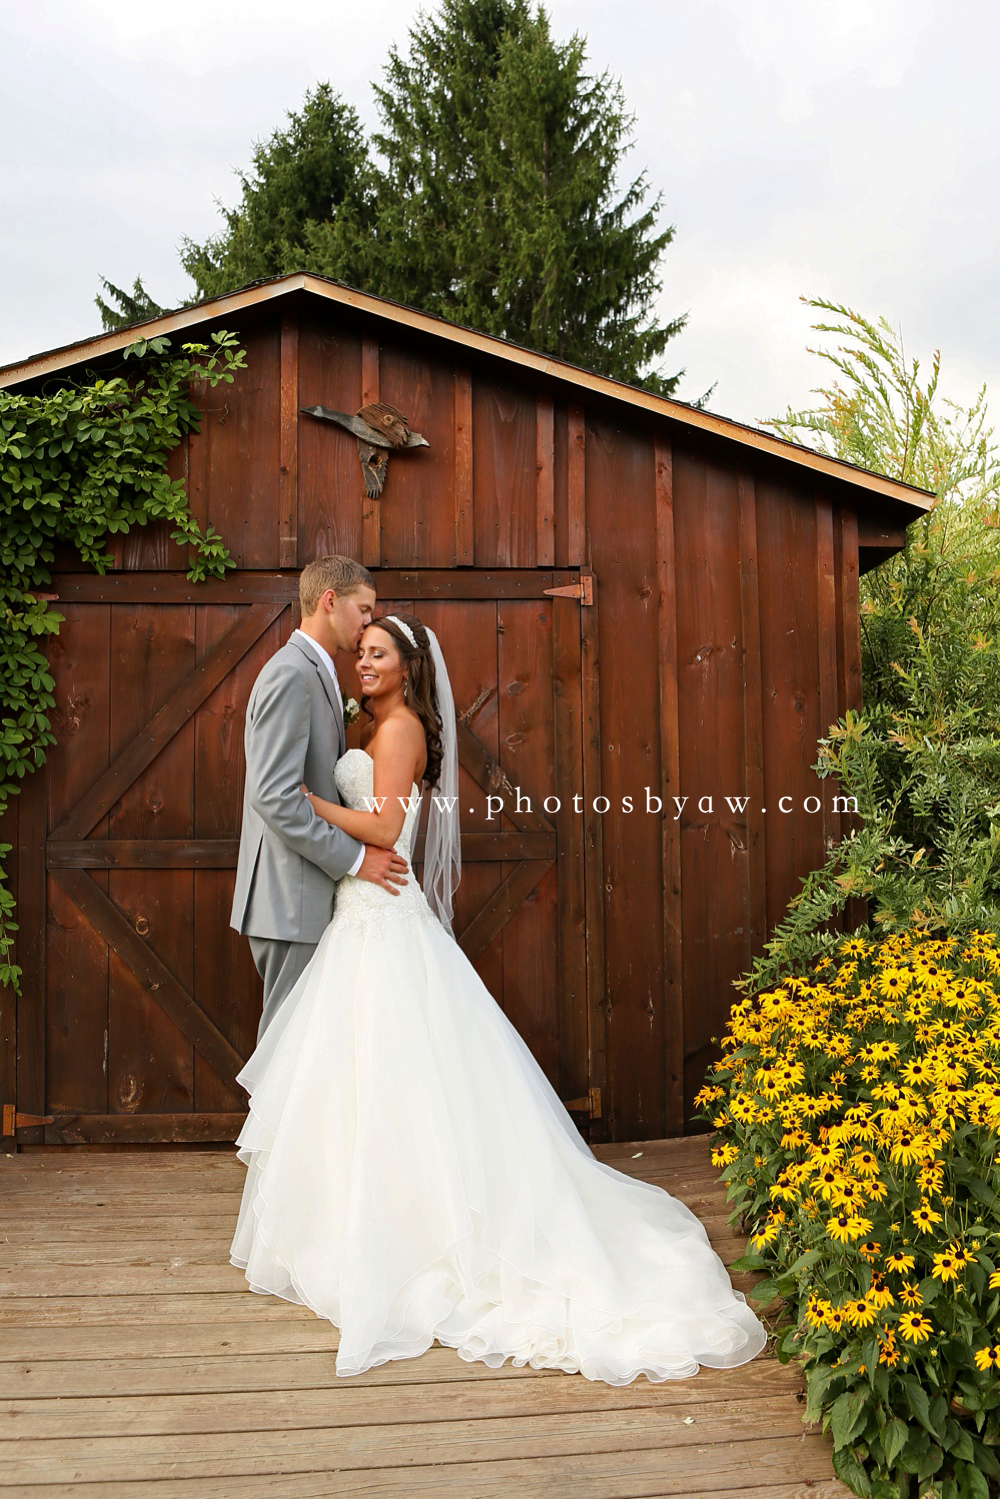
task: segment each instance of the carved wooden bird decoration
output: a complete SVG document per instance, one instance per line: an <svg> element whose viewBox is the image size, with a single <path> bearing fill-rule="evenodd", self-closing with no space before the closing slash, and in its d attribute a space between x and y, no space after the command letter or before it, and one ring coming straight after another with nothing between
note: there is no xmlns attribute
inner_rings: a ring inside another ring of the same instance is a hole
<svg viewBox="0 0 1000 1499"><path fill-rule="evenodd" d="M336 423L356 436L366 493L369 498L376 498L382 492L391 451L430 445L421 434L411 431L406 417L396 407L381 403L368 403L353 416L332 410L320 405L301 408L304 413Z"/></svg>

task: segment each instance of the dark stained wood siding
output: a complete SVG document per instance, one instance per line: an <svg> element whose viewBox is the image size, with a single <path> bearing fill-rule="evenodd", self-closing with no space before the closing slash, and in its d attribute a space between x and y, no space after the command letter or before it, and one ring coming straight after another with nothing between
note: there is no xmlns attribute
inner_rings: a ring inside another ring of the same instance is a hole
<svg viewBox="0 0 1000 1499"><path fill-rule="evenodd" d="M680 758L680 798L687 798L680 813L684 1066L686 1115L712 1052L712 1038L720 1036L729 1007L731 979L748 965L748 834L746 812L732 811L726 801L746 796L743 622L739 476L733 469L674 450L674 516L677 587L677 664Z"/></svg>
<svg viewBox="0 0 1000 1499"><path fill-rule="evenodd" d="M766 823L767 922L769 929L780 920L803 875L823 861L822 816L804 811L804 801L812 795L829 796L830 788L820 783L811 768L817 758L817 740L825 731L820 702L820 649L836 658L836 639L820 637L817 586L817 510L793 488L768 476L757 479L757 534L760 587L760 634Z"/></svg>
<svg viewBox="0 0 1000 1499"><path fill-rule="evenodd" d="M604 914L607 1022L607 1109L613 1139L660 1137L665 1133L666 1018L663 1001L661 830L658 818L646 815L641 801L647 784L657 790L660 768L658 721L658 615L656 585L655 475L652 442L602 420L587 420L586 481L588 526L597 585L597 615L600 641L601 793L611 805L602 819L604 862ZM622 811L624 797L637 798L631 815ZM585 819L593 820L592 797L585 805Z"/></svg>
<svg viewBox="0 0 1000 1499"><path fill-rule="evenodd" d="M139 530L113 546L117 572L162 578L162 586L60 605L67 621L51 646L59 746L21 798L16 816L25 990L17 1008L16 1100L23 1111L86 1115L80 1132L103 1139L113 1115L142 1139L142 1117L187 1119L175 1132L207 1139L243 1107L224 1062L253 1048L257 983L246 943L228 929L232 851L241 819L243 707L256 672L294 627L295 572L318 554L337 550L396 573L395 604L412 608L446 637L460 616L462 638L449 654L455 689L475 739L532 800L538 828L553 826L562 862L535 880L522 870L523 901L476 959L483 978L565 1097L603 1090L591 1138L641 1139L683 1131L739 977L846 819L832 812L833 785L815 778L816 740L848 706L860 706L857 509L806 471L582 391L312 299L288 298L247 310L236 328L247 348L248 370L231 386L193 392L205 411L200 431L178 445L169 471L186 480L194 514L220 531L239 567L200 601L189 589L166 525ZM169 968L180 987L166 1008L155 1000L154 979L118 956L71 898L72 881L41 867L45 839L163 703L255 605L283 607L88 833L135 846L135 867L79 866ZM401 407L431 447L392 456L382 501L366 502L354 438L298 411L305 404L351 412L376 397ZM492 586L488 574L537 576L544 567L594 569L595 606ZM469 860L456 905L462 931L520 866L514 856ZM462 769L463 831L493 836L481 787ZM556 777L565 786L574 774L584 810L540 811ZM0 1078L10 1092L15 1064L9 1022L0 1036ZM214 1067L183 1028L190 1001ZM453 581L482 577L457 614ZM172 842L202 851L185 862L162 851ZM664 810L646 814L646 787Z"/></svg>

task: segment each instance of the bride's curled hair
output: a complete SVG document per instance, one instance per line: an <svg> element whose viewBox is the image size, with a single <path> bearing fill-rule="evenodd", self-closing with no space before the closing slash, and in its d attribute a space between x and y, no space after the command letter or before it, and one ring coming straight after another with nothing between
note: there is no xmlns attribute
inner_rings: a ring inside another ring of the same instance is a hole
<svg viewBox="0 0 1000 1499"><path fill-rule="evenodd" d="M416 617L395 610L393 615L374 618L371 623L388 634L399 651L406 673L406 700L420 720L424 729L427 749L427 762L423 779L428 786L435 787L439 784L442 762L442 723L438 707L436 675L426 628ZM408 627L417 642L414 646L396 621L400 621Z"/></svg>

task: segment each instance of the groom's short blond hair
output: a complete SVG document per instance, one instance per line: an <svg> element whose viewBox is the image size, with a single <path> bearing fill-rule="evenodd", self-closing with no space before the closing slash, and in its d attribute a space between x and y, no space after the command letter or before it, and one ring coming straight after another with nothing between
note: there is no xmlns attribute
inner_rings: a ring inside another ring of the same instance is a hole
<svg viewBox="0 0 1000 1499"><path fill-rule="evenodd" d="M347 594L360 587L376 588L371 574L365 567L348 557L332 554L317 558L305 567L299 578L299 598L302 617L307 618L314 614L324 593L331 589L339 596Z"/></svg>

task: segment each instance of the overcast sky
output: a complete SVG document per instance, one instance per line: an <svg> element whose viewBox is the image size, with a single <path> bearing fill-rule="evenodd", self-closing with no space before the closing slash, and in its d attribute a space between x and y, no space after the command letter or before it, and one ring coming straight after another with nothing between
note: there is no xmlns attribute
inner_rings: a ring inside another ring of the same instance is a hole
<svg viewBox="0 0 1000 1499"><path fill-rule="evenodd" d="M689 312L689 327L672 345L674 366L688 369L680 394L691 400L716 381L712 409L751 422L806 401L822 370L805 352L811 318L799 295L824 295L899 324L913 353L944 352L944 392L967 398L985 381L994 397L1000 384L995 254L1000 218L996 165L996 71L1000 50L1000 8L971 0L588 0L549 0L554 34L584 33L592 68L617 73L637 119L631 168L646 171L678 233L664 260L663 316ZM183 235L202 240L218 228L216 198L231 204L238 197L233 168L248 165L251 142L268 136L317 80L327 80L373 125L371 82L378 79L390 41L404 48L417 0L238 0L31 0L0 0L0 166L4 223L0 244L0 364L100 331L93 299L101 275L126 285L139 273L158 302L173 306L189 292L176 252Z"/></svg>

